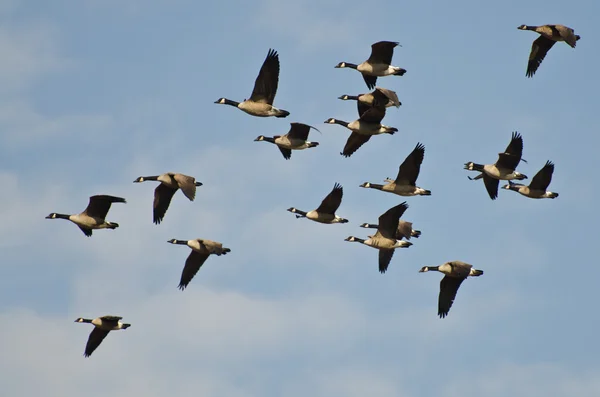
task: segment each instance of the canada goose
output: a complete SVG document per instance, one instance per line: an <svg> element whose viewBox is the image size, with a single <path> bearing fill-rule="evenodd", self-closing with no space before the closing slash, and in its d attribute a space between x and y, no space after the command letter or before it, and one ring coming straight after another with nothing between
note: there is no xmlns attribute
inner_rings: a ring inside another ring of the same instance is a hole
<svg viewBox="0 0 600 397"><path fill-rule="evenodd" d="M84 354L85 357L89 357L101 343L110 331L120 330L124 330L131 326L131 324L123 323L120 321L123 317L107 315L93 319L78 318L74 322L83 323L90 323L94 325L94 328L89 335Z"/></svg>
<svg viewBox="0 0 600 397"><path fill-rule="evenodd" d="M56 213L52 213L45 217L47 219L65 219L70 221L77 225L84 234L88 237L92 236L92 229L115 229L120 226L118 223L105 221L105 218L110 208L112 203L126 203L126 199L108 195L96 195L90 197L88 205L84 211L78 214L69 215Z"/></svg>
<svg viewBox="0 0 600 397"><path fill-rule="evenodd" d="M390 107L394 106L398 108L402 105L398 98L396 92L380 87L376 87L373 92L364 94L360 94L356 96L348 95L343 95L337 98L343 100L355 100L363 103L369 106L374 107Z"/></svg>
<svg viewBox="0 0 600 397"><path fill-rule="evenodd" d="M375 235L369 236L367 240L351 236L347 237L344 241L357 242L379 250L379 273L385 273L394 254L395 248L408 248L413 244L409 242L397 239L396 235L398 228L399 219L409 206L404 202L389 209L379 217L379 221L377 231Z"/></svg>
<svg viewBox="0 0 600 397"><path fill-rule="evenodd" d="M172 199L179 188L187 198L191 201L195 200L196 188L203 185L201 182L197 182L194 177L188 176L183 174L170 172L155 176L138 177L133 183L140 183L146 181L157 181L161 183L156 187L154 192L153 213L153 223L160 224L164 217Z"/></svg>
<svg viewBox="0 0 600 397"><path fill-rule="evenodd" d="M371 138L371 136L386 133L392 135L399 130L395 127L391 127L381 124L385 114L385 108L370 107L358 101L359 119L349 123L344 121L333 118L326 119L325 123L330 124L338 124L343 126L352 131L345 145L343 150L340 154L345 157L349 157Z"/></svg>
<svg viewBox="0 0 600 397"><path fill-rule="evenodd" d="M479 276L485 273L481 270L473 269L472 265L459 261L451 261L438 266L432 267L424 266L418 272L438 271L445 274L440 283L440 290L438 304L438 314L441 319L447 316L456 296L458 290L462 282L469 276Z"/></svg>
<svg viewBox="0 0 600 397"><path fill-rule="evenodd" d="M319 142L313 142L307 141L310 129L310 127L320 132L319 130L314 127L301 123L296 122L290 123L291 127L288 133L282 136L278 135L271 137L266 137L262 135L258 136L254 141L263 141L272 143L277 145L283 156L287 160L291 159L292 150L301 150L318 146Z"/></svg>
<svg viewBox="0 0 600 397"><path fill-rule="evenodd" d="M554 199L560 195L554 192L546 191L551 181L554 169L554 165L551 161L547 161L544 167L532 178L531 183L527 186L509 181L509 184L503 186L504 189L512 190L517 192L524 196L535 199L548 198Z"/></svg>
<svg viewBox="0 0 600 397"><path fill-rule="evenodd" d="M170 244L186 245L192 249L185 263L178 288L183 291L188 285L204 263L211 254L219 256L224 255L231 251L229 248L224 248L221 243L205 239L182 240L172 239L168 241Z"/></svg>
<svg viewBox="0 0 600 397"><path fill-rule="evenodd" d="M273 116L279 118L286 117L291 113L273 106L274 99L277 91L280 68L279 55L275 50L270 49L266 58L255 81L255 84L250 98L240 103L235 101L224 98L220 98L214 103L234 106L248 114L259 117L269 117Z"/></svg>
<svg viewBox="0 0 600 397"><path fill-rule="evenodd" d="M328 224L341 223L347 223L348 220L340 217L335 214L341 203L343 195L343 187L336 182L332 190L322 201L320 205L317 209L306 212L299 210L294 207L289 208L288 211L296 214L296 218L306 218L316 222Z"/></svg>
<svg viewBox="0 0 600 397"><path fill-rule="evenodd" d="M544 59L547 53L556 42L563 41L573 48L576 48L576 43L580 38L580 36L574 34L574 30L563 25L550 25L534 26L522 25L517 28L523 30L528 30L535 31L541 35L534 41L532 45L527 68L526 76L532 78Z"/></svg>
<svg viewBox="0 0 600 397"><path fill-rule="evenodd" d="M402 76L406 73L405 69L391 65L394 49L394 48L400 44L397 42L385 41L381 41L371 45L371 53L369 58L360 64L356 64L345 62L341 62L336 65L335 68L351 68L360 71L368 88L373 89L376 85L377 77L381 77L385 76L394 75Z"/></svg>
<svg viewBox="0 0 600 397"><path fill-rule="evenodd" d="M427 196L431 195L431 191L423 189L417 186L416 183L424 156L425 148L423 144L418 143L411 153L406 158L400 166L396 179L392 180L388 178L384 180L389 183L384 185L366 182L358 187L375 189L396 194L402 196L411 196L420 195Z"/></svg>
<svg viewBox="0 0 600 397"><path fill-rule="evenodd" d="M421 231L412 229L412 222L408 222L400 219L396 233L396 239L400 240L404 238L410 241L411 237L419 238L421 234ZM362 223L359 227L366 228L372 228L377 229L379 224Z"/></svg>
<svg viewBox="0 0 600 397"><path fill-rule="evenodd" d="M475 178L467 177L471 180L476 180L483 178L486 189L491 199L494 200L497 198L499 180L510 180L514 179L521 180L527 179L527 176L515 170L521 160L523 148L523 140L521 135L517 132L513 131L511 141L504 152L498 154L498 159L495 164L491 164L483 165L471 162L465 163L464 169L481 173Z"/></svg>

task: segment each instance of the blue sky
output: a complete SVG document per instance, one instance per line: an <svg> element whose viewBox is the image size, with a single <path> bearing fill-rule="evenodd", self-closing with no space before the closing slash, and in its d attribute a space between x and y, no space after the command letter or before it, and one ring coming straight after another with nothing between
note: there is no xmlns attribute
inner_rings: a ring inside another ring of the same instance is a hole
<svg viewBox="0 0 600 397"><path fill-rule="evenodd" d="M600 13L598 1L510 1L482 5L480 1L420 2L373 1L368 4L342 0L229 2L101 0L39 2L0 1L0 213L0 321L0 381L7 396L166 396L394 396L411 397L598 396L600 391L595 305L598 186L594 185L598 140L597 28L594 16ZM396 91L403 106L388 111L384 123L400 129L394 136L377 136L348 159L339 155L349 133L341 127L322 124L329 116L349 121L357 118L355 103L336 100L339 95L369 92L358 72L334 67L340 61L360 63L369 56L371 43L382 40L399 41L392 63L408 70L404 76L380 78L377 84ZM405 199L357 186L391 177L418 141L427 148L418 183L433 196L405 198L409 205L404 217L423 233L411 248L397 251L385 276L378 273L376 250L343 241L348 235L367 236L359 227ZM518 169L531 177L550 159L557 165L550 190L561 193L556 200L532 200L502 189L496 202L489 199L482 183L468 181L464 162L492 162L517 130L523 135L525 160ZM281 72L275 105L292 113L285 119L251 117L234 108L212 104L217 98L247 99L269 47L280 52ZM153 183L132 184L137 176L181 171L203 182L193 203L177 192L161 226L152 225ZM43 219L50 212L77 213L95 193L126 197L128 204L112 206L108 219L121 225L116 231L97 231L89 240L73 224ZM484 276L464 282L447 319L436 317L440 273L418 274L422 265L438 265L449 260L464 260L485 271ZM520 24L538 25L564 23L582 36L575 51L562 42L552 48L533 79L525 78L527 58L536 33L516 30ZM210 257L184 293L176 289L189 248L167 244L167 240L200 237L221 241L233 250L228 256ZM284 134L295 120L320 128L309 136L321 145L284 160L274 145L252 142L259 135ZM321 225L285 212L290 207L313 210L337 181L344 186L344 199L338 213L351 221L343 225ZM79 316L91 318L106 314L122 315L133 327L110 334L89 360L81 356L91 328L72 322Z"/></svg>

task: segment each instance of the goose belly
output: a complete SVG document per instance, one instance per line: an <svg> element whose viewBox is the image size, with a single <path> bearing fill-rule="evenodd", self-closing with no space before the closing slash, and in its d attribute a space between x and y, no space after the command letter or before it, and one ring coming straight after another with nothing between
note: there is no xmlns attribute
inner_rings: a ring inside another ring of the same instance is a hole
<svg viewBox="0 0 600 397"><path fill-rule="evenodd" d="M245 101L240 103L237 107L241 110L251 115L259 117L268 117L273 113L271 105L264 103L255 102L249 101Z"/></svg>
<svg viewBox="0 0 600 397"><path fill-rule="evenodd" d="M381 125L379 124L368 123L360 120L356 120L348 124L348 128L355 132L359 134L366 135L376 135L381 134Z"/></svg>
<svg viewBox="0 0 600 397"><path fill-rule="evenodd" d="M361 63L363 64L358 65L357 70L362 73L367 75L374 76L386 76L394 73L394 69L387 65L377 64L373 64L366 62Z"/></svg>
<svg viewBox="0 0 600 397"><path fill-rule="evenodd" d="M330 223L335 219L335 215L319 213L314 210L307 212L306 216L308 219L321 223Z"/></svg>
<svg viewBox="0 0 600 397"><path fill-rule="evenodd" d="M83 214L79 214L75 215L70 215L69 220L78 225L86 228L93 229L101 228L105 224L105 220L93 217Z"/></svg>

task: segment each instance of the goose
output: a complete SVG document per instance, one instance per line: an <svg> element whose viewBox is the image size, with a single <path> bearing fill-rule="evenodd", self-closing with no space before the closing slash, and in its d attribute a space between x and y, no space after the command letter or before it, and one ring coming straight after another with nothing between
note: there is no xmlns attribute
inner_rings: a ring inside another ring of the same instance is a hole
<svg viewBox="0 0 600 397"><path fill-rule="evenodd" d="M566 42L571 48L576 48L576 42L581 38L579 35L575 35L573 29L562 25L547 25L537 26L521 25L517 28L520 30L528 30L536 32L541 35L533 42L530 53L527 67L526 76L532 78L544 59L547 53L553 46L557 42Z"/></svg>
<svg viewBox="0 0 600 397"><path fill-rule="evenodd" d="M431 191L416 186L416 182L424 156L425 148L423 144L417 142L417 145L400 166L396 179L392 180L388 178L385 179L386 185L365 182L358 187L375 189L391 193L402 196L417 196L415 195L427 196L431 196Z"/></svg>
<svg viewBox="0 0 600 397"><path fill-rule="evenodd" d="M352 131L345 145L343 150L340 154L345 157L349 157L354 153L374 135L387 134L392 135L399 130L395 127L391 127L381 124L385 114L385 108L369 107L358 100L359 119L349 123L345 121L339 120L334 118L330 118L325 121L326 124L336 124L341 125Z"/></svg>
<svg viewBox="0 0 600 397"><path fill-rule="evenodd" d="M274 50L269 48L267 56L255 81L254 87L250 98L240 103L223 97L218 99L213 103L234 106L248 114L259 117L271 117L284 118L291 114L285 110L279 109L273 106L274 99L277 91L280 68L279 54Z"/></svg>
<svg viewBox="0 0 600 397"><path fill-rule="evenodd" d="M517 132L513 132L511 140L505 151L498 154L498 159L495 164L491 164L483 165L471 162L465 163L464 169L481 173L475 178L467 177L471 180L477 180L483 178L484 183L489 196L493 200L497 199L499 180L510 180L514 179L521 180L527 179L527 176L515 170L521 160L523 148L523 140L521 135Z"/></svg>
<svg viewBox="0 0 600 397"><path fill-rule="evenodd" d="M115 229L120 226L118 223L105 221L105 218L110 208L112 203L127 203L124 198L107 195L95 195L90 197L88 205L84 211L78 214L69 215L56 213L52 213L45 217L45 219L63 219L68 220L76 224L87 237L92 237L92 229Z"/></svg>
<svg viewBox="0 0 600 397"><path fill-rule="evenodd" d="M263 141L272 143L277 145L283 156L287 160L291 159L292 150L303 150L309 148L317 147L320 143L316 142L311 142L307 140L311 128L321 132L314 127L301 123L296 122L290 123L291 127L288 133L282 136L276 135L272 137L266 137L262 135L258 136L254 141Z"/></svg>
<svg viewBox="0 0 600 397"><path fill-rule="evenodd" d="M341 62L336 65L335 68L353 68L361 73L366 84L369 89L373 89L376 85L377 77L382 77L392 75L402 76L406 73L405 69L391 65L394 49L394 48L400 44L397 42L385 41L381 41L371 45L371 53L369 58L360 64L356 64L345 62Z"/></svg>
<svg viewBox="0 0 600 397"><path fill-rule="evenodd" d="M197 187L204 185L193 177L178 173L168 172L157 176L140 176L132 182L139 183L146 181L157 181L161 183L156 187L154 192L153 213L153 220L154 224L160 224L164 218L173 197L179 188L190 201L194 201Z"/></svg>
<svg viewBox="0 0 600 397"><path fill-rule="evenodd" d="M348 220L340 217L335 214L341 203L343 195L343 187L336 182L332 190L322 201L320 205L317 209L307 212L299 210L294 207L289 208L287 211L296 214L296 218L306 218L319 223L329 224L342 223L347 223Z"/></svg>
<svg viewBox="0 0 600 397"><path fill-rule="evenodd" d="M515 191L526 197L536 199L549 198L553 199L559 196L559 194L554 192L546 191L551 181L554 170L554 164L548 160L544 166L532 179L528 187L526 185L510 182L502 188Z"/></svg>
<svg viewBox="0 0 600 397"><path fill-rule="evenodd" d="M91 355L103 341L110 331L120 330L124 330L130 327L131 324L121 322L122 316L105 315L94 319L79 318L74 321L78 323L89 323L94 325L94 328L89 335L84 353L84 357L90 357Z"/></svg>
<svg viewBox="0 0 600 397"><path fill-rule="evenodd" d="M412 229L412 222L408 222L400 219L396 233L396 239L400 240L404 238L410 241L411 237L419 238L421 234L421 231ZM366 228L371 228L376 229L378 228L378 224L363 223L359 227Z"/></svg>
<svg viewBox="0 0 600 397"><path fill-rule="evenodd" d="M438 266L425 266L420 269L419 272L437 271L445 274L440 283L440 291L438 301L438 315L441 319L447 316L456 296L458 290L461 284L467 277L471 276L475 277L481 275L485 272L473 268L472 265L461 261L451 261Z"/></svg>
<svg viewBox="0 0 600 397"><path fill-rule="evenodd" d="M376 87L374 91L369 93L356 95L357 96L347 95L343 95L337 98L343 100L355 100L363 103L369 106L376 107L390 107L394 106L398 108L402 105L398 98L396 92L391 90L379 87Z"/></svg>
<svg viewBox="0 0 600 397"><path fill-rule="evenodd" d="M178 288L183 291L191 281L204 263L211 254L219 256L225 255L232 250L228 248L223 247L222 243L205 239L182 240L172 239L167 242L169 243L179 245L186 245L192 249L185 263Z"/></svg>
<svg viewBox="0 0 600 397"><path fill-rule="evenodd" d="M409 206L404 202L389 209L379 217L379 222L376 234L368 237L368 239L363 239L353 236L346 237L345 241L352 242L357 242L379 250L379 272L383 274L387 271L390 262L394 254L396 248L409 248L413 243L397 239L396 235L398 228L399 219Z"/></svg>

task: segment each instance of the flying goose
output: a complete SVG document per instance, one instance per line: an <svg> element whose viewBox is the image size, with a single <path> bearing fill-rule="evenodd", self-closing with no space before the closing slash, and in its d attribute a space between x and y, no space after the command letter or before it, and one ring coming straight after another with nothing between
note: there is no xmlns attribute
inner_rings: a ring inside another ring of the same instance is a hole
<svg viewBox="0 0 600 397"><path fill-rule="evenodd" d="M240 103L223 97L218 99L215 103L234 106L248 114L259 117L269 117L273 116L279 118L287 117L290 113L286 111L273 106L274 99L277 91L280 68L279 55L275 50L269 49L268 54L255 81L255 84L250 98Z"/></svg>
<svg viewBox="0 0 600 397"><path fill-rule="evenodd" d="M517 28L520 30L528 30L535 31L541 35L534 41L532 45L527 67L526 76L532 78L544 59L547 53L553 46L557 42L561 41L566 43L573 48L576 48L576 43L580 38L580 36L574 34L574 30L563 25L550 25L534 26L522 25Z"/></svg>
<svg viewBox="0 0 600 397"><path fill-rule="evenodd" d="M344 241L357 242L379 250L379 273L385 273L394 254L395 248L408 248L413 244L409 242L397 239L396 235L398 228L399 219L409 206L404 202L389 209L379 217L379 221L377 231L375 235L369 236L367 240L352 236L347 237Z"/></svg>
<svg viewBox="0 0 600 397"><path fill-rule="evenodd" d="M419 238L421 234L421 231L412 229L412 222L408 222L403 220L399 220L398 228L395 235L396 239L400 240L404 238L408 240L412 237ZM379 224L362 223L359 227L366 228L372 228L377 229Z"/></svg>
<svg viewBox="0 0 600 397"><path fill-rule="evenodd" d="M381 124L385 114L385 108L371 107L358 101L357 105L359 113L359 119L349 123L344 121L333 118L326 119L325 123L330 124L338 124L343 126L352 131L345 145L343 150L340 154L345 157L349 157L371 138L371 136L386 133L392 135L399 130L395 127L391 127Z"/></svg>
<svg viewBox="0 0 600 397"><path fill-rule="evenodd" d="M93 319L78 318L74 322L83 323L90 323L94 325L94 328L89 335L84 354L85 357L89 357L101 343L110 331L120 330L124 330L131 326L131 324L123 323L120 321L123 317L107 315Z"/></svg>
<svg viewBox="0 0 600 397"><path fill-rule="evenodd" d="M341 62L336 65L335 68L351 68L360 71L368 88L372 89L376 86L377 78L385 76L394 75L402 76L406 73L405 69L391 65L394 49L399 43L397 42L385 41L381 41L371 45L371 53L369 58L365 61L358 65L346 62Z"/></svg>
<svg viewBox="0 0 600 397"><path fill-rule="evenodd" d="M515 170L521 160L523 148L523 140L521 135L517 132L513 131L511 141L504 152L498 154L498 159L495 164L491 164L483 165L471 162L465 163L464 169L474 171L481 172L478 176L474 178L469 177L470 180L476 180L483 178L486 189L491 199L496 200L498 193L499 180L510 180L514 179L521 180L527 179L527 176Z"/></svg>
<svg viewBox="0 0 600 397"><path fill-rule="evenodd" d="M409 196L422 195L427 196L431 195L431 191L416 186L416 182L424 156L425 148L423 144L417 142L417 145L400 166L396 179L392 180L388 178L384 180L388 183L384 185L366 182L358 187L375 189L396 194L402 196Z"/></svg>
<svg viewBox="0 0 600 397"><path fill-rule="evenodd" d="M287 160L291 159L292 150L301 150L318 146L319 142L311 142L307 140L309 135L310 127L320 132L320 131L314 127L301 123L296 122L290 123L291 127L288 133L282 136L278 135L271 137L266 137L262 135L258 136L254 141L263 141L272 143L277 145L283 156Z"/></svg>
<svg viewBox="0 0 600 397"><path fill-rule="evenodd" d="M289 208L288 211L296 214L296 218L306 218L316 222L328 224L341 223L347 223L348 220L340 217L335 214L341 203L343 195L343 187L336 182L332 190L322 201L320 205L317 209L306 212L299 210L294 207Z"/></svg>
<svg viewBox="0 0 600 397"><path fill-rule="evenodd" d="M424 266L418 272L438 271L445 274L440 283L440 289L438 305L438 314L441 319L447 316L456 296L458 290L462 282L469 276L479 276L485 273L481 270L473 269L472 265L459 261L451 261L438 266L432 267Z"/></svg>
<svg viewBox="0 0 600 397"><path fill-rule="evenodd" d="M547 161L545 165L532 179L528 187L527 186L509 181L509 184L503 186L504 189L512 190L517 192L524 196L535 199L548 198L554 199L560 195L554 192L546 191L551 181L554 170L554 165L551 161Z"/></svg>
<svg viewBox="0 0 600 397"><path fill-rule="evenodd" d="M396 92L380 87L376 87L374 91L370 93L355 95L357 96L347 95L343 95L337 98L343 100L355 100L363 103L369 106L374 107L390 107L394 106L398 108L402 105L398 98Z"/></svg>
<svg viewBox="0 0 600 397"><path fill-rule="evenodd" d="M168 241L170 244L186 245L192 249L185 263L178 288L183 291L188 285L204 263L211 254L219 256L224 255L231 251L229 248L224 248L221 243L205 239L182 240L172 239Z"/></svg>
<svg viewBox="0 0 600 397"><path fill-rule="evenodd" d="M197 182L194 177L178 173L167 172L157 176L141 176L132 182L139 183L146 181L157 181L161 183L156 187L154 192L153 213L153 223L160 224L163 219L175 193L180 189L187 198L191 201L195 200L196 188L203 185L201 182Z"/></svg>
<svg viewBox="0 0 600 397"><path fill-rule="evenodd" d="M115 229L120 226L118 223L106 221L105 218L110 208L112 203L126 203L126 199L108 195L96 195L90 197L88 205L84 211L78 214L69 215L56 213L52 213L45 217L47 219L65 219L70 221L77 225L80 229L87 237L92 237L92 229Z"/></svg>

